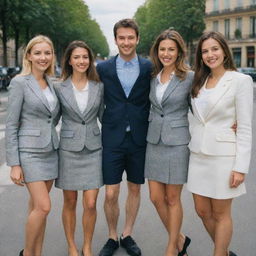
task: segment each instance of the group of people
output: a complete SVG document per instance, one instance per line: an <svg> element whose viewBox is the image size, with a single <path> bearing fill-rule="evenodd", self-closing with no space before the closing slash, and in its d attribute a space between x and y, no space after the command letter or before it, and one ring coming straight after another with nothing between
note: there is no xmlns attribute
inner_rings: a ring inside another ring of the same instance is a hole
<svg viewBox="0 0 256 256"><path fill-rule="evenodd" d="M51 207L49 193L55 180L55 187L62 189L64 199L62 218L70 256L92 256L92 241L97 216L96 203L100 187L105 186L105 197L104 208L109 234L108 240L99 253L99 256L112 256L121 245L131 256L139 256L143 253L131 235L140 205L140 189L146 177L148 179L150 198L168 234L168 242L164 256L186 256L191 239L181 232L183 214L181 195L184 183L193 194L195 208L214 244L213 256L236 256L229 249L232 233L231 207L233 198L245 193L244 178L249 169L252 134L253 84L251 77L236 72L228 44L219 32L205 32L198 41L193 73L187 64L185 44L180 34L174 30L166 30L157 37L150 51L150 61L141 57L136 54L136 47L139 42L139 28L133 19L123 19L116 23L113 30L116 44L120 53L116 56L95 66L92 51L84 41L72 41L64 53L61 80L53 83L49 77L54 73L54 49L51 40L47 37L40 35L30 40L24 52L22 72L11 81L6 124L6 149L7 163L11 168L11 179L16 184L26 186L30 195L28 216L26 227L24 248L18 255L23 256L41 256L47 217ZM77 196L79 189L83 191L83 213L82 220L84 235L82 251L76 246L75 237ZM125 223L120 235L117 230L120 186L124 171L126 172L128 192L125 207ZM59 139L55 128L61 117L61 127ZM189 108L192 114L188 120Z"/></svg>

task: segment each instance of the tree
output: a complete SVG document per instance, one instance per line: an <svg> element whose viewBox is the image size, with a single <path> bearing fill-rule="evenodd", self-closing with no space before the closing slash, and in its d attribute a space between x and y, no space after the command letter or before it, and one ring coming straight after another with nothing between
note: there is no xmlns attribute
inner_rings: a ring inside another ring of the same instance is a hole
<svg viewBox="0 0 256 256"><path fill-rule="evenodd" d="M147 0L143 6L139 7L135 15L135 18L139 25L141 30L141 34L140 45L138 48L138 52L147 55L152 44L157 35L168 28L172 28L178 31L183 37L189 49L194 41L200 36L204 29L204 22L205 0L193 0L195 1L187 0Z"/></svg>

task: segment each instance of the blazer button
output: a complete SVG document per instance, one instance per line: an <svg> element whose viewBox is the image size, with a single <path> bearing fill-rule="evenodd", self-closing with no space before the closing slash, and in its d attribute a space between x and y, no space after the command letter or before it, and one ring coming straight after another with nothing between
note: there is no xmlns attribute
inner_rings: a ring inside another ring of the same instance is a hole
<svg viewBox="0 0 256 256"><path fill-rule="evenodd" d="M162 115L161 113L161 117L164 117L163 113Z"/></svg>
<svg viewBox="0 0 256 256"><path fill-rule="evenodd" d="M51 123L50 119L49 121L48 119L48 123Z"/></svg>
<svg viewBox="0 0 256 256"><path fill-rule="evenodd" d="M52 118L51 114L50 116L49 114L48 118Z"/></svg>
<svg viewBox="0 0 256 256"><path fill-rule="evenodd" d="M82 121L82 125L85 125L85 121Z"/></svg>

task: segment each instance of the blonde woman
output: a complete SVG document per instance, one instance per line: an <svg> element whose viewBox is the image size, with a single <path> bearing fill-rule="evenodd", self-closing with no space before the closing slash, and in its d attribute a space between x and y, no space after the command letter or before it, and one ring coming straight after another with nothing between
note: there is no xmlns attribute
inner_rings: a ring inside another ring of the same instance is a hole
<svg viewBox="0 0 256 256"><path fill-rule="evenodd" d="M28 218L26 225L24 249L20 252L19 256L41 256L47 216L51 207L51 203L49 195L53 182L58 173L58 157L57 153L58 143L58 139L55 127L57 123L59 114L59 104L52 85L49 76L53 75L54 67L54 51L52 41L47 37L40 35L30 40L25 50L23 58L23 68L21 74L17 76L11 81L6 124L6 151L7 163L11 168L10 176L13 182L18 185L25 185L30 195Z"/></svg>

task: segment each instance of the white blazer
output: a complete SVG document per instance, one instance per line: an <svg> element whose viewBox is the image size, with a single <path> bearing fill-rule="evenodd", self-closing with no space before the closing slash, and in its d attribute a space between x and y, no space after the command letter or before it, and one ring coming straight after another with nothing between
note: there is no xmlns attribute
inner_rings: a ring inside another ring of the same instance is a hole
<svg viewBox="0 0 256 256"><path fill-rule="evenodd" d="M226 71L219 84L214 95L211 95L207 113L203 119L200 114L196 106L194 98L191 102L193 110L193 115L190 126L191 138L189 145L190 150L195 153L201 153L214 156L235 156L235 160L233 170L243 173L248 173L251 155L252 133L253 92L253 82L251 77L235 71ZM237 121L237 128L236 133L231 129L232 125Z"/></svg>

